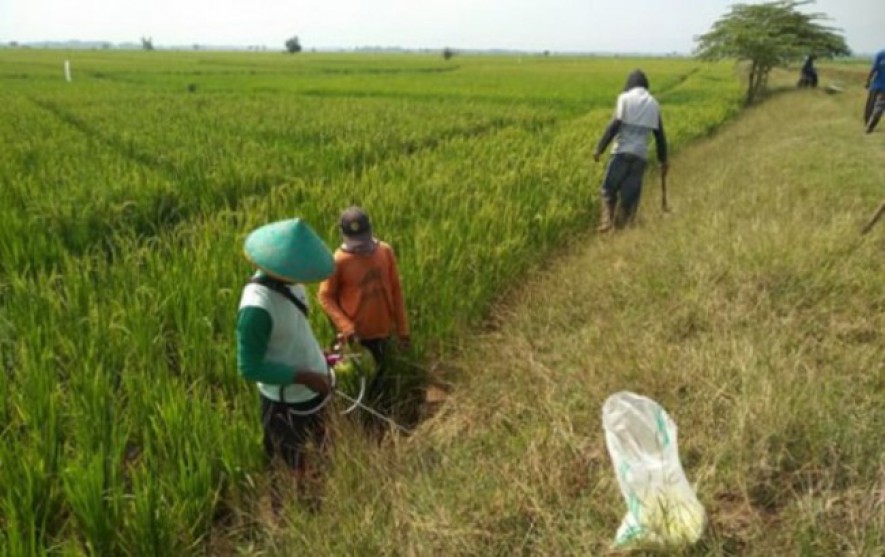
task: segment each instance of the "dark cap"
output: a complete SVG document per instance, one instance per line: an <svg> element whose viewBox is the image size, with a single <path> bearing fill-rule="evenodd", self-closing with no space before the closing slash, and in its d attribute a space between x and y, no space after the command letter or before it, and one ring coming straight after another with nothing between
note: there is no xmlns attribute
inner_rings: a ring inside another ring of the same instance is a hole
<svg viewBox="0 0 885 557"><path fill-rule="evenodd" d="M362 251L371 250L374 246L371 223L367 214L361 207L354 206L345 210L342 214L340 220L340 229L344 238L344 247L349 251Z"/></svg>
<svg viewBox="0 0 885 557"><path fill-rule="evenodd" d="M342 213L340 220L340 226L342 234L346 236L356 236L365 235L366 233L371 234L372 229L370 221L368 216L362 208L354 206L347 209Z"/></svg>

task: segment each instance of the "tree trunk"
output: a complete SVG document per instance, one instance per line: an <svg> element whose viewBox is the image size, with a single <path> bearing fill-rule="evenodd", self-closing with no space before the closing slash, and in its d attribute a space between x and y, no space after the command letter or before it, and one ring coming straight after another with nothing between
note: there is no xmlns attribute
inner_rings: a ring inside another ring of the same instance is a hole
<svg viewBox="0 0 885 557"><path fill-rule="evenodd" d="M748 87L745 102L748 105L752 103L754 99L755 93L755 84L757 68L758 65L756 61L753 61L750 69L748 83Z"/></svg>
<svg viewBox="0 0 885 557"><path fill-rule="evenodd" d="M767 79L768 69L765 65L760 65L757 71L758 73L756 81L756 89L755 100L758 100L762 95L765 89Z"/></svg>
<svg viewBox="0 0 885 557"><path fill-rule="evenodd" d="M750 70L746 101L747 105L751 104L756 101L767 86L768 78L771 67L760 62L753 61Z"/></svg>

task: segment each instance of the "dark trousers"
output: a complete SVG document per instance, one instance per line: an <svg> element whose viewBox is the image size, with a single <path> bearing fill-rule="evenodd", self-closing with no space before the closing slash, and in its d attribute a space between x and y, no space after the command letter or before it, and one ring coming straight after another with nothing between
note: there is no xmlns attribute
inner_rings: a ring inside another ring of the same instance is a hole
<svg viewBox="0 0 885 557"><path fill-rule="evenodd" d="M322 446L325 440L324 410L308 415L295 414L291 411L307 412L314 408L322 401L322 396L302 403L290 404L271 400L260 395L260 405L263 428L263 441L265 453L270 461L279 458L294 470L303 470L305 465L305 450L311 442L318 448Z"/></svg>
<svg viewBox="0 0 885 557"><path fill-rule="evenodd" d="M622 220L626 223L632 220L638 206L641 194L643 178L647 163L644 159L634 155L623 153L612 155L608 163L602 187L602 195L606 203L612 205L619 202Z"/></svg>
<svg viewBox="0 0 885 557"><path fill-rule="evenodd" d="M363 339L359 342L364 346L372 353L376 363L376 372L367 387L366 400L370 403L381 403L385 402L391 398L389 391L388 378L386 374L388 370L389 364L388 360L390 349L390 341L387 337L378 339ZM389 408L377 408L380 412Z"/></svg>
<svg viewBox="0 0 885 557"><path fill-rule="evenodd" d="M375 410L386 416L390 416L394 410L394 401L396 388L394 376L388 374L392 363L389 361L391 348L389 338L381 338L379 339L361 339L360 343L371 352L376 362L377 367L375 373L366 389L365 403ZM364 422L369 429L375 431L383 431L388 426L384 421L368 413L363 413Z"/></svg>

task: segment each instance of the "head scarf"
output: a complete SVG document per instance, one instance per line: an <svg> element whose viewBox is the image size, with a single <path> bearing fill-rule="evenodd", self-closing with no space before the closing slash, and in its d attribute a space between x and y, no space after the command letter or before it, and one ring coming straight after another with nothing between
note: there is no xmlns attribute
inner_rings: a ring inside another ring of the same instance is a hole
<svg viewBox="0 0 885 557"><path fill-rule="evenodd" d="M624 91L625 93L637 87L640 87L645 89L649 89L649 83L646 75L641 70L637 69L630 73L627 79Z"/></svg>

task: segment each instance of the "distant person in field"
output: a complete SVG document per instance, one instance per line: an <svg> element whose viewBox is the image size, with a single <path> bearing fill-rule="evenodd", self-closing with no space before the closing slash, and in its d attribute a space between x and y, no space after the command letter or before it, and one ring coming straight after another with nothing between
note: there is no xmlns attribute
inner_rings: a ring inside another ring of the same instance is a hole
<svg viewBox="0 0 885 557"><path fill-rule="evenodd" d="M881 50L874 59L872 67L867 79L866 87L869 91L867 106L865 111L866 133L872 133L875 129L879 122L885 109L885 50Z"/></svg>
<svg viewBox="0 0 885 557"><path fill-rule="evenodd" d="M346 342L359 342L369 350L375 358L377 370L366 397L386 412L390 412L390 388L384 384L392 342L396 340L399 348L407 349L410 345L410 332L395 254L391 246L373 235L373 228L368 215L362 208L353 206L342 212L339 223L343 244L334 252L335 272L320 285L318 296L321 305L335 326L340 340Z"/></svg>
<svg viewBox="0 0 885 557"><path fill-rule="evenodd" d="M801 69L800 76L799 87L807 87L816 88L818 85L818 73L814 66L816 58L814 55L809 55L806 59Z"/></svg>
<svg viewBox="0 0 885 557"><path fill-rule="evenodd" d="M323 408L331 393L332 386L325 355L312 330L308 318L307 297L303 283L320 281L332 274L334 267L332 254L322 241L304 221L298 218L269 224L253 231L245 242L245 255L257 270L242 291L236 326L238 370L244 379L258 383L264 450L271 461L282 460L291 471L298 491L303 494L308 472L306 453L311 443L317 448L322 447L325 439ZM273 502L278 505L280 493L275 491Z"/></svg>
<svg viewBox="0 0 885 557"><path fill-rule="evenodd" d="M649 82L642 70L636 70L629 75L623 92L618 97L613 118L606 129L595 150L594 160L598 162L612 140L616 141L606 169L602 185L602 214L598 231L603 232L629 224L634 217L639 204L648 155L648 135L654 134L658 160L662 173L667 173L667 144L659 104L649 92Z"/></svg>

